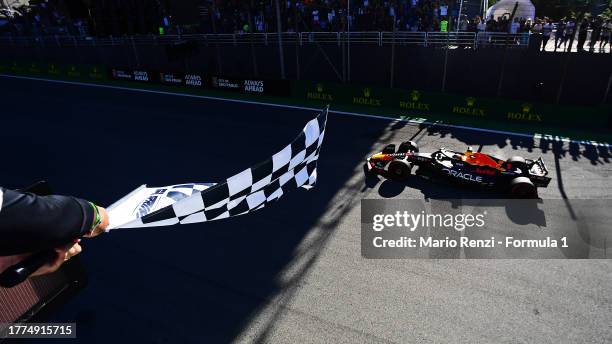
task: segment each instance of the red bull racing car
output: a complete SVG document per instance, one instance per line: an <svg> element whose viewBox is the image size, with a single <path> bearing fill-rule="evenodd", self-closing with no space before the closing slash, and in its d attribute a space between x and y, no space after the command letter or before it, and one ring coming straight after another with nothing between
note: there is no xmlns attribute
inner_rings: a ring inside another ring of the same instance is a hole
<svg viewBox="0 0 612 344"><path fill-rule="evenodd" d="M396 144L391 144L384 148L382 152L373 155L368 158L365 165L365 173L375 173L387 177L399 179L407 179L412 173L413 167L418 167L417 174L425 178L440 177L449 181L464 184L498 188L509 193L512 197L521 198L532 198L537 197L537 187L547 187L551 179L547 177L548 171L542 159L532 160L516 156L507 160L503 160L484 153L474 152L470 147L464 152L455 152L444 148L432 153L420 153L417 145L411 141L407 141L400 144L396 150Z"/></svg>

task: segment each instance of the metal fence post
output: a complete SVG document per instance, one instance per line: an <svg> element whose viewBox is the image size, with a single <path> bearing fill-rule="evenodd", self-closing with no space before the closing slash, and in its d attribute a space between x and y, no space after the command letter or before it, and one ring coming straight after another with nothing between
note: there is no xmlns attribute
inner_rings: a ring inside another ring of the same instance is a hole
<svg viewBox="0 0 612 344"><path fill-rule="evenodd" d="M140 67L140 65L138 53L136 48L134 40L134 36L131 36L131 43L134 55L136 61L136 65L139 69Z"/></svg>
<svg viewBox="0 0 612 344"><path fill-rule="evenodd" d="M300 49L301 36L300 34L296 32L296 42L295 46L296 52L295 50L296 58L296 79L299 80L300 80ZM297 29L297 25L296 23L296 27Z"/></svg>
<svg viewBox="0 0 612 344"><path fill-rule="evenodd" d="M295 0L291 3L293 3L294 20L296 40L295 43L296 65L296 80L300 80L300 56L301 37L301 33L299 33L298 17L297 6L297 0Z"/></svg>
<svg viewBox="0 0 612 344"><path fill-rule="evenodd" d="M72 36L74 51L75 49L75 54L77 57L78 62L79 64L82 63L81 59L81 55L79 53L78 45L77 40L75 36Z"/></svg>
<svg viewBox="0 0 612 344"><path fill-rule="evenodd" d="M391 49L391 56L390 77L390 88L394 88L394 75L395 55L396 35L397 31L396 30L396 21L394 16L393 21L394 19L393 28L392 46Z"/></svg>
<svg viewBox="0 0 612 344"><path fill-rule="evenodd" d="M507 60L508 42L509 33L505 33L504 36L505 36L504 51L502 63L501 70L498 82L498 86L496 95L497 97L501 97L502 96L502 92L505 73L505 69Z"/></svg>
<svg viewBox="0 0 612 344"><path fill-rule="evenodd" d="M557 91L556 104L560 103L563 92L563 87L565 83L566 79L568 66L572 55L571 50L569 50L565 52L564 51L565 59L561 76L559 87Z"/></svg>
<svg viewBox="0 0 612 344"><path fill-rule="evenodd" d="M275 3L277 19L277 32L278 36L279 54L280 65L281 77L282 79L286 79L285 72L284 55L282 37L282 29L281 24L280 9L279 0L276 0Z"/></svg>
<svg viewBox="0 0 612 344"><path fill-rule="evenodd" d="M602 100L602 104L605 104L608 98L612 85L612 72L611 70L606 90L605 89L604 95Z"/></svg>
<svg viewBox="0 0 612 344"><path fill-rule="evenodd" d="M346 39L342 39L340 48L342 53L342 82L345 83L347 82L347 69L346 58L347 52L345 48L346 43Z"/></svg>
<svg viewBox="0 0 612 344"><path fill-rule="evenodd" d="M258 71L257 60L255 51L254 34L254 27L252 19L251 10L250 4L248 2L246 5L248 9L248 15L247 17L249 29L247 33L249 36L251 54L252 62L253 73L254 77L258 77Z"/></svg>
<svg viewBox="0 0 612 344"><path fill-rule="evenodd" d="M347 0L347 14L346 12L347 29L348 33L347 38L347 52L346 73L346 77L349 82L350 82L351 78L351 49L350 51L351 45L351 20L352 20L350 4L351 4L351 0Z"/></svg>
<svg viewBox="0 0 612 344"><path fill-rule="evenodd" d="M443 69L442 84L442 91L443 93L445 92L447 73L447 68L449 49L449 41L450 37L449 36L449 32L447 32L446 35L447 39L446 41L446 45L444 63Z"/></svg>

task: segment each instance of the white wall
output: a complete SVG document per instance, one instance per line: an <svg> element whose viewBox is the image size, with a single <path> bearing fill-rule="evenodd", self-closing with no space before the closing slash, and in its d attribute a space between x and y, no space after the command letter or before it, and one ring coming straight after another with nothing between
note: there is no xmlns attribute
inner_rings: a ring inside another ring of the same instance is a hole
<svg viewBox="0 0 612 344"><path fill-rule="evenodd" d="M530 18L533 20L535 16L535 7L530 0L501 0L487 10L487 19L493 14L495 19L502 16L507 13L512 13L514 7L517 2L519 3L516 14L515 13L515 18Z"/></svg>

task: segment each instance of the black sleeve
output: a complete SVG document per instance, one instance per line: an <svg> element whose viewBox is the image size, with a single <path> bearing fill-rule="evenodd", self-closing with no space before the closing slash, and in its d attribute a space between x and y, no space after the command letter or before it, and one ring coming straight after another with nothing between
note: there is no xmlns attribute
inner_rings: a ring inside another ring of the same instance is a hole
<svg viewBox="0 0 612 344"><path fill-rule="evenodd" d="M93 208L87 201L67 196L38 196L30 193L26 193L0 188L0 256L32 252L53 248L64 245L88 232L92 227L95 214Z"/></svg>

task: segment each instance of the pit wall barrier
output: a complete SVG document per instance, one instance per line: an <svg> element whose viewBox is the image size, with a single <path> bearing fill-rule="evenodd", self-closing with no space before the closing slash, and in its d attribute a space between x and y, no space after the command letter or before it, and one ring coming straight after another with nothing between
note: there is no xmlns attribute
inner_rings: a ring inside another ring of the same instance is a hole
<svg viewBox="0 0 612 344"><path fill-rule="evenodd" d="M588 107L564 106L550 104L456 95L409 90L377 88L362 86L302 81L251 79L188 73L122 68L110 68L99 65L81 65L0 60L0 74L9 74L55 78L69 80L94 82L125 81L129 83L174 86L186 89L218 90L241 94L268 96L287 98L299 103L322 107L328 104L339 107L374 113L391 112L394 117L422 117L428 119L440 119L457 123L466 122L473 123L493 121L532 126L597 129L612 128L612 106L606 105Z"/></svg>

